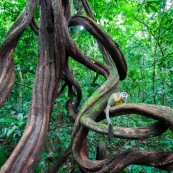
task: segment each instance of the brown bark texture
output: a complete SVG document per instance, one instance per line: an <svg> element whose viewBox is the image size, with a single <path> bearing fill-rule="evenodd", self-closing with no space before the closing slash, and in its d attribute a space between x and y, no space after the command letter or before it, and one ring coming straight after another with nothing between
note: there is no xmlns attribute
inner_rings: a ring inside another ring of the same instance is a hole
<svg viewBox="0 0 173 173"><path fill-rule="evenodd" d="M30 26L34 32L38 35L39 39L38 61L35 80L33 88L31 104L25 130L21 139L9 158L1 169L1 173L32 173L39 159L45 145L50 117L55 100L62 92L68 86L69 97L66 106L71 116L71 121L74 122L74 128L71 139L71 145L67 150L62 157L48 172L56 172L71 152L81 171L86 172L98 172L102 173L113 172L119 172L129 165L134 164L153 166L165 170L173 170L173 151L142 151L138 149L129 149L120 153L107 158L106 146L104 142L100 142L98 146L98 151L96 160L90 160L86 151L87 137L89 129L101 134L108 134L108 126L101 123L100 121L105 118L104 108L108 99L112 93L119 90L119 80L125 80L127 73L127 66L126 61L117 43L113 41L109 35L96 23L93 15L87 0L81 0L87 16L77 15L71 17L70 10L70 0L38 0L27 0L26 6L12 26L0 48L0 107L5 102L15 83L13 53L20 37L27 27ZM173 130L173 111L170 107L136 103L129 103L111 108L110 112L110 116L120 116L124 114L137 114L155 119L157 122L149 126L137 128L132 128L114 127L113 131L115 138L134 139L142 139L160 135L168 129ZM106 81L99 87L85 103L79 111L78 109L82 95L82 91L80 86L74 78L73 73L68 64L68 60L69 56L93 71L105 77ZM105 63L97 61L83 54L79 48L72 39L69 33L69 28L78 25L82 25L97 41L104 59ZM40 26L38 27L33 17L36 8L36 4L40 6ZM59 84L62 79L66 83L60 89Z"/></svg>

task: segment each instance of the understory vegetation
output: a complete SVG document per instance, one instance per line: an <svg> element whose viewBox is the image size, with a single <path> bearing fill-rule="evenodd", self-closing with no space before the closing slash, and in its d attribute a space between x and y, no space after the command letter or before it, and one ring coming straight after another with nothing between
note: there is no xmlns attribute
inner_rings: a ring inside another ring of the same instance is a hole
<svg viewBox="0 0 173 173"><path fill-rule="evenodd" d="M120 82L120 91L124 91L129 94L127 102L132 103L142 103L164 105L173 108L173 2L170 0L122 0L89 0L90 5L96 22L109 34L114 41L118 43L126 59L128 67L128 73L126 79ZM15 85L7 100L0 109L0 168L3 165L19 141L25 128L32 95L32 90L35 78L38 53L38 37L29 26L21 37L13 54L15 67L16 80ZM70 120L70 115L66 108L66 102L69 98L68 89L65 89L58 99L56 99L49 125L48 135L44 151L41 155L41 159L35 169L35 173L45 172L51 168L52 166L69 146L74 125ZM107 135L101 135L91 131L88 136L89 146L89 159L96 159L96 147L99 141L105 141L109 155L117 153L126 149L138 147L142 150L173 150L173 136L172 131L168 130L160 136L143 140L137 140L117 139L109 140ZM75 78L79 83L82 89L82 99L79 110L87 99L91 96L94 91L102 85L105 79L97 73L90 70L84 66L70 58L69 63ZM11 26L25 6L25 0L1 0L0 5L0 46L5 39L7 33ZM70 27L71 37L85 55L99 61L104 62L96 40L82 26ZM134 114L111 118L113 125L127 127L140 127L148 125L156 121L155 120ZM151 167L136 165L129 165L122 173L138 172L145 173L167 173L165 171ZM78 168L71 154L66 162L58 171L58 173L65 172L71 173L76 172ZM72 13L76 14L80 12L84 15L86 15L78 0L73 0L72 6L73 8ZM39 25L39 8L34 15ZM59 86L63 87L64 83L62 81ZM103 120L103 123L107 124L107 120Z"/></svg>

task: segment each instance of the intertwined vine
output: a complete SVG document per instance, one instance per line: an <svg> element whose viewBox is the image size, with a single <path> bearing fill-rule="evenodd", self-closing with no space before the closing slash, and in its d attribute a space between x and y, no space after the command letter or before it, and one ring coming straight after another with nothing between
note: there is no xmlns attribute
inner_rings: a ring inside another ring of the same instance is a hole
<svg viewBox="0 0 173 173"><path fill-rule="evenodd" d="M0 107L5 102L15 83L14 63L13 54L21 35L29 25L39 37L39 46L38 61L35 80L33 88L31 104L26 127L22 137L14 150L2 168L1 172L16 173L33 172L43 148L46 140L49 122L52 110L55 100L67 85L70 99L67 102L67 109L71 115L71 119L74 123L74 128L71 139L71 145L65 153L67 156L71 151L82 172L119 172L131 164L136 164L152 166L166 170L173 170L173 151L147 151L136 149L129 149L118 154L108 158L104 157L99 157L95 160L90 160L86 151L87 135L90 129L101 134L107 134L108 126L99 122L105 118L104 110L107 100L112 93L119 90L119 80L125 80L127 73L127 65L124 57L117 43L113 41L110 37L95 21L87 0L82 0L83 6L88 17L80 15L71 16L70 9L70 0L39 0L39 4L36 0L27 0L26 6L7 34L6 38L0 48ZM132 128L114 127L113 131L115 138L136 139L142 139L160 135L168 129L173 130L173 111L171 108L164 106L151 105L139 103L130 103L115 107L110 110L110 116L120 116L124 114L137 114L155 119L157 122L150 126L138 128ZM68 57L71 57L88 68L98 73L106 78L105 83L97 89L85 103L80 111L78 109L82 95L82 91L79 85L73 75L68 64ZM77 25L81 25L97 40L104 59L106 63L99 62L83 54L72 39L69 33L69 28ZM33 17L36 8L36 4L40 6L40 26L38 27ZM60 160L49 172L56 172L66 158ZM61 89L59 86L61 79L66 83ZM101 149L104 153L104 145L100 145L98 153ZM73 94L75 89L77 94Z"/></svg>

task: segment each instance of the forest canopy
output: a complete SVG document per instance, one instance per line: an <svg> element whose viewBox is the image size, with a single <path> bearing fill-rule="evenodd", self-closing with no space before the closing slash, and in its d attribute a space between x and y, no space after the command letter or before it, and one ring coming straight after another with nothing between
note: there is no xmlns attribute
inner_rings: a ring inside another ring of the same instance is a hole
<svg viewBox="0 0 173 173"><path fill-rule="evenodd" d="M63 0L38 0L1 0L0 5L0 114L0 167L3 171L14 172L61 172L106 172L110 170L118 173L120 169L126 172L165 172L173 170L172 136L173 124L173 62L173 2L169 0L98 0ZM111 94L120 91L128 92L127 103L110 109L111 120L114 127L114 138L110 140L107 133L107 124L104 111L107 101ZM127 159L126 164L122 162L122 168L117 168L119 159L123 158ZM151 161L151 165L142 157L142 150ZM128 161L132 156L136 157L132 162ZM140 156L142 161L138 161Z"/></svg>

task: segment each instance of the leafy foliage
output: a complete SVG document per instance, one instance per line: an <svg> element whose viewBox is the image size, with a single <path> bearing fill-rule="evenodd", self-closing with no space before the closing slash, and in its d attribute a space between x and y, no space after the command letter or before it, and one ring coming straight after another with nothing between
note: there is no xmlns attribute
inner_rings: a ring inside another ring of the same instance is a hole
<svg viewBox="0 0 173 173"><path fill-rule="evenodd" d="M173 12L173 4L171 1L149 0L141 1L135 0L125 1L103 0L97 1L91 0L90 5L94 12L94 15L97 21L120 46L127 60L129 69L128 76L125 81L121 82L121 90L129 93L129 102L143 102L148 103L161 104L173 107L173 51L172 47L173 43L173 20L172 16ZM24 130L31 97L32 86L34 81L34 76L36 68L38 47L37 46L37 37L29 27L22 36L15 51L14 57L16 69L16 84L10 96L7 101L0 110L0 139L2 143L0 147L0 168L19 140ZM68 97L66 90L56 102L50 124L49 136L46 148L43 154L40 162L36 168L34 173L47 170L53 163L51 158L56 158L60 157L64 150L70 143L70 137L72 132L73 124L68 120L69 115L66 111L65 103ZM94 147L100 139L105 140L108 145L109 152L122 146L127 149L135 146L139 146L143 149L148 148L155 149L159 148L166 149L172 149L171 132L167 132L164 136L158 138L154 141L149 140L143 141L132 141L128 143L124 140L116 140L110 143L106 137L101 136L91 133L89 138L91 149L91 153L96 150ZM5 36L11 25L24 7L25 1L11 0L0 1L0 44L4 40ZM84 90L82 104L103 82L103 78L99 77L94 81L97 74L92 72L79 64L70 59L70 64L73 69L75 78L77 79ZM85 55L101 60L101 54L95 41L91 35L81 28L77 27L71 29L71 35ZM131 117L124 116L120 117L115 120L118 125L129 126L140 126L148 124L150 120L132 114ZM132 165L123 172L153 172L153 168ZM95 159L95 154L91 154L90 157ZM38 14L35 14L38 22Z"/></svg>

